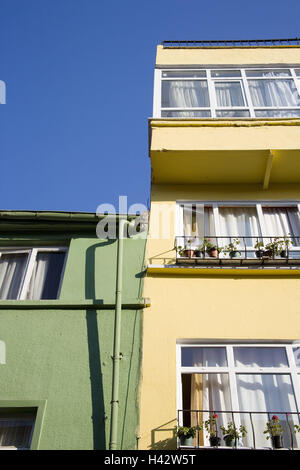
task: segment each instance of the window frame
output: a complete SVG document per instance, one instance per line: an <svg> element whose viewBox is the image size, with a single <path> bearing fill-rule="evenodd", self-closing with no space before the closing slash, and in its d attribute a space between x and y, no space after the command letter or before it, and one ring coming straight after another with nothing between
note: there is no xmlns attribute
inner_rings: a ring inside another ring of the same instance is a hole
<svg viewBox="0 0 300 470"><path fill-rule="evenodd" d="M300 78L296 71L299 70L299 65L288 65L276 67L268 65L245 66L241 67L214 67L206 68L202 67L196 68L182 68L177 67L171 68L155 68L154 85L153 112L154 117L162 118L162 113L166 111L190 112L197 111L210 111L211 116L202 119L209 119L213 118L224 119L247 119L251 118L260 119L282 119L284 118L271 116L261 117L256 116L255 111L282 111L284 110L291 111L295 110L299 112L299 116L287 117L287 119L300 117L300 106L266 107L261 106L257 107L253 106L248 80L292 80L300 98ZM208 94L210 107L176 108L162 108L162 82L168 80L178 80L182 81L191 79L195 81L202 80L206 80L208 85ZM217 107L216 93L214 83L220 80L224 82L239 81L241 84L242 92L245 103L245 107ZM252 70L287 70L290 75L283 77L247 77L246 72ZM185 71L193 72L202 71L206 71L206 77L175 77L163 77L163 72L187 72ZM217 70L228 71L238 70L242 73L240 77L211 77L211 71L219 71ZM244 117L217 117L216 113L222 111L248 111L250 116ZM191 117L189 118L181 117L178 119L192 119L198 117ZM168 120L173 118L164 118Z"/></svg>
<svg viewBox="0 0 300 470"><path fill-rule="evenodd" d="M18 295L16 299L7 299L9 300L29 300L26 297L34 267L35 261L38 253L43 252L57 253L58 252L64 252L65 254L63 265L61 272L56 299L59 299L67 258L68 248L64 246L51 247L47 246L31 247L0 247L0 261L2 254L17 254L24 253L28 255L26 263L22 280L20 284ZM0 301L8 301L5 299L0 299Z"/></svg>
<svg viewBox="0 0 300 470"><path fill-rule="evenodd" d="M270 237L263 212L263 207L281 207L285 208L296 207L300 216L300 205L299 201L288 201L284 202L268 201L214 201L192 200L194 201L186 200L177 200L176 204L175 231L176 237L184 237L183 214L183 205L189 205L202 204L207 207L212 207L215 233L210 236L221 237L225 235L220 231L219 216L219 207L256 207L258 221L262 238L266 238ZM300 243L299 246L293 246L288 250L293 251L300 251ZM291 234L291 236L300 236L300 233L298 234ZM278 234L273 234L275 238ZM250 250L251 246L246 248ZM204 235L210 235L209 233Z"/></svg>
<svg viewBox="0 0 300 470"><path fill-rule="evenodd" d="M241 411L238 398L237 375L242 374L254 375L258 374L289 375L291 380L291 385L293 389L296 408L298 413L300 412L300 366L297 367L293 351L293 348L299 348L299 340L288 342L211 342L207 342L199 340L199 342L183 342L182 340L177 342L176 347L177 392L177 410L183 410L182 383L182 374L204 374L214 373L223 374L228 374L229 386L229 393L232 410L225 411ZM236 367L234 361L234 347L245 347L262 348L266 347L279 348L285 348L288 365L281 367ZM186 347L197 347L214 348L221 347L226 348L227 367L195 367L185 367L181 365L181 350ZM182 412L179 417L179 425L182 425ZM267 410L267 412L273 412L279 410ZM255 410L246 410L251 411L255 412Z"/></svg>

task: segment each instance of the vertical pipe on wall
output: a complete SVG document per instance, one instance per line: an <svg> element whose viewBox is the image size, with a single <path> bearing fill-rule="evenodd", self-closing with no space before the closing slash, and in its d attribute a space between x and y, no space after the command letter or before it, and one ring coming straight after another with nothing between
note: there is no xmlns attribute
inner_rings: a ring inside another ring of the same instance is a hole
<svg viewBox="0 0 300 470"><path fill-rule="evenodd" d="M111 411L111 420L110 437L109 450L117 450L118 422L119 400L119 369L121 356L120 355L121 322L122 300L123 265L124 227L129 223L127 220L120 218L119 223L119 230L116 273L116 293L115 316L114 339L113 364L112 390Z"/></svg>

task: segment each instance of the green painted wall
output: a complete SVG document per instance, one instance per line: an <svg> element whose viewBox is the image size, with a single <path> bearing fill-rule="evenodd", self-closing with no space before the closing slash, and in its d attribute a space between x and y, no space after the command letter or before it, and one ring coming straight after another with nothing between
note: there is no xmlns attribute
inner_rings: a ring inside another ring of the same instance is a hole
<svg viewBox="0 0 300 470"><path fill-rule="evenodd" d="M0 301L0 339L6 343L6 365L0 365L0 403L7 400L18 401L46 400L46 404L39 445L39 449L106 449L109 445L113 338L117 242L101 240L92 235L75 235L71 237L66 267L59 301L37 301L33 309L28 301ZM118 446L123 449L135 449L138 421L138 394L140 375L142 320L143 310L124 305L122 314L121 351L123 355L120 367L120 398ZM124 289L123 304L134 304L141 298L143 274L145 239L126 239L124 243ZM5 234L4 239L14 245L18 236ZM42 239L46 245L47 235L28 235L28 239ZM39 308L42 302L45 308Z"/></svg>

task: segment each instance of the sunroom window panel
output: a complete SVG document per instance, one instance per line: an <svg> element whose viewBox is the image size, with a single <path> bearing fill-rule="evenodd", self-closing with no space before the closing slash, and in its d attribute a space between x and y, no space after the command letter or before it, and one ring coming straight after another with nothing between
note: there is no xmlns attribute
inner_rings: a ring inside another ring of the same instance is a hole
<svg viewBox="0 0 300 470"><path fill-rule="evenodd" d="M300 117L300 110L294 110L286 109L288 110L279 109L277 110L255 110L255 115L256 117L277 118L294 118Z"/></svg>
<svg viewBox="0 0 300 470"><path fill-rule="evenodd" d="M234 351L235 367L288 367L288 362L285 348L261 347L257 348L251 347L234 347Z"/></svg>
<svg viewBox="0 0 300 470"><path fill-rule="evenodd" d="M245 118L246 117L250 117L250 112L246 110L229 110L231 111L223 110L219 110L217 111L216 112L216 117L232 118L239 117Z"/></svg>
<svg viewBox="0 0 300 470"><path fill-rule="evenodd" d="M296 403L290 374L237 374L236 377L240 411L251 411L257 447L263 447L271 444L266 439L266 435L263 433L266 428L266 422L271 419L272 415L276 414L280 420L284 430L284 439L287 439L289 432L286 413L297 411ZM241 422L247 429L251 429L250 416L248 413L241 413ZM246 445L251 445L251 436L249 432L246 439ZM289 446L290 442L286 440L284 444Z"/></svg>
<svg viewBox="0 0 300 470"><path fill-rule="evenodd" d="M253 247L257 239L261 234L257 213L257 212L255 207L219 207L219 220L220 232L222 236L220 243L221 246L228 245L232 240L232 238L237 238L239 241L239 248L242 250L247 248L245 247Z"/></svg>
<svg viewBox="0 0 300 470"><path fill-rule="evenodd" d="M297 348L293 348L293 352L296 365L296 367L300 367L300 347L295 347Z"/></svg>
<svg viewBox="0 0 300 470"><path fill-rule="evenodd" d="M192 108L210 107L207 80L167 80L162 82L162 108Z"/></svg>
<svg viewBox="0 0 300 470"><path fill-rule="evenodd" d="M248 83L251 96L254 107L273 107L300 106L300 97L297 91L294 81L291 79L282 79L278 80L274 79L266 80L254 80L250 79Z"/></svg>
<svg viewBox="0 0 300 470"><path fill-rule="evenodd" d="M162 77L165 78L205 78L206 76L206 72L205 70L199 71L183 71L179 70L181 71L168 71L162 72Z"/></svg>
<svg viewBox="0 0 300 470"><path fill-rule="evenodd" d="M163 110L161 113L161 117L176 118L207 118L211 117L211 112L209 111L204 110L182 111L169 111Z"/></svg>
<svg viewBox="0 0 300 470"><path fill-rule="evenodd" d="M214 78L223 78L232 77L241 77L241 72L240 70L236 70L232 69L234 70L212 70L211 73L211 77Z"/></svg>
<svg viewBox="0 0 300 470"><path fill-rule="evenodd" d="M29 299L53 299L57 298L58 290L65 257L65 253L63 252L54 253L40 252L37 255L26 298Z"/></svg>
<svg viewBox="0 0 300 470"><path fill-rule="evenodd" d="M2 300L7 299L11 300L18 299L18 297L24 276L25 269L27 261L28 255L23 253L9 253L5 254L2 254L0 258L0 299Z"/></svg>
<svg viewBox="0 0 300 470"><path fill-rule="evenodd" d="M293 242L294 246L299 246L300 238L300 221L299 212L297 208L289 207L291 208L277 207L264 207L263 211L265 222L266 229L269 237L291 237L291 241Z"/></svg>
<svg viewBox="0 0 300 470"><path fill-rule="evenodd" d="M263 69L259 70L247 70L246 72L246 76L249 77L287 77L291 76L291 74L290 70L286 69Z"/></svg>
<svg viewBox="0 0 300 470"><path fill-rule="evenodd" d="M222 107L226 107L245 106L241 85L240 81L234 82L215 82L216 97L217 101L217 106Z"/></svg>
<svg viewBox="0 0 300 470"><path fill-rule="evenodd" d="M182 347L181 350L181 363L183 367L227 367L226 348L222 347Z"/></svg>

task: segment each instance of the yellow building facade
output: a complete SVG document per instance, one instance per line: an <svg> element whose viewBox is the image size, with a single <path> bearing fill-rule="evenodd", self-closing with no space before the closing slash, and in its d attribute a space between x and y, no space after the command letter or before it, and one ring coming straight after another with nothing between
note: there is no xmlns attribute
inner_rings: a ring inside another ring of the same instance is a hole
<svg viewBox="0 0 300 470"><path fill-rule="evenodd" d="M300 44L292 43L254 44L225 46L193 44L166 44L158 46L155 71L153 116L149 121L149 148L152 172L150 221L146 255L147 271L143 296L151 298L151 306L144 315L139 442L139 449L173 449L187 445L199 448L211 446L210 436L216 427L219 447L226 445L221 427L228 428L231 421L238 431L245 430L233 444L238 447L261 448L273 446L273 439L267 440L266 425L276 414L282 426L281 445L287 448L297 448L300 444L295 425L299 425L300 397L300 70ZM175 431L178 425L198 428L192 442L180 443Z"/></svg>

